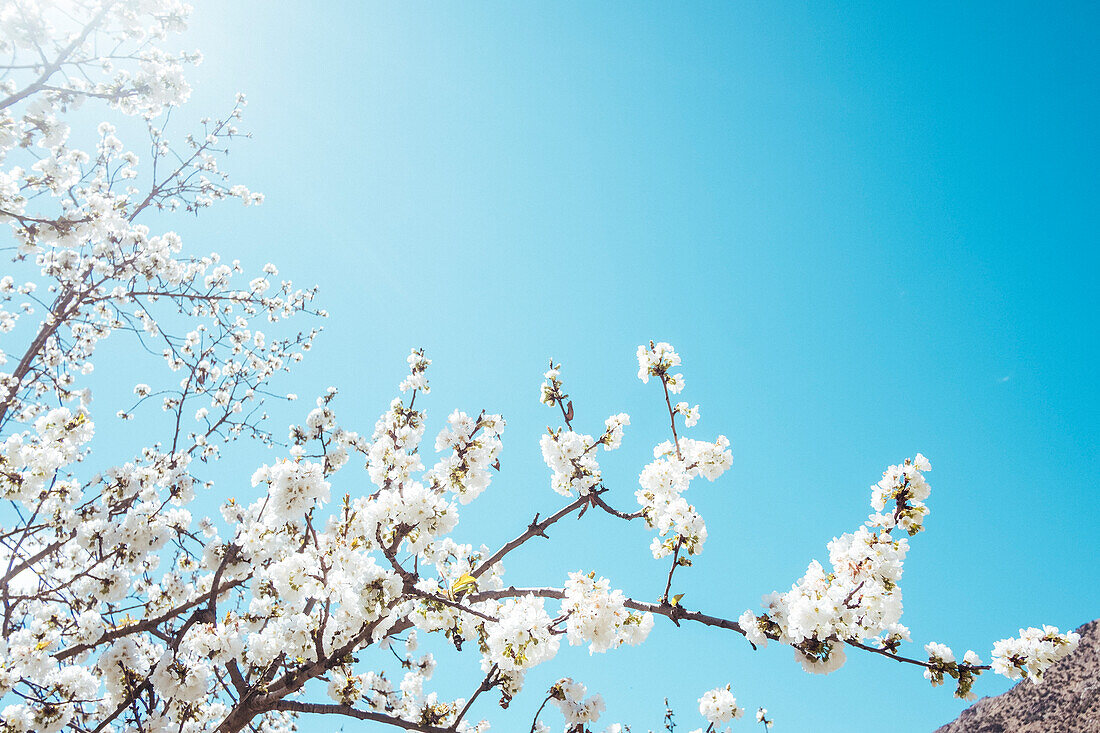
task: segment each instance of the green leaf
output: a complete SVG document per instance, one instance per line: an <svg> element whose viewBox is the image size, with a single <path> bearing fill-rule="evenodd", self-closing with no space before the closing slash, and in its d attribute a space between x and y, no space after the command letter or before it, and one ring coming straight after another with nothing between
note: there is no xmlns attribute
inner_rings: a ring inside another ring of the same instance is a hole
<svg viewBox="0 0 1100 733"><path fill-rule="evenodd" d="M477 579L469 574L465 574L455 581L451 588L452 597L456 597L468 591L475 590L477 586Z"/></svg>

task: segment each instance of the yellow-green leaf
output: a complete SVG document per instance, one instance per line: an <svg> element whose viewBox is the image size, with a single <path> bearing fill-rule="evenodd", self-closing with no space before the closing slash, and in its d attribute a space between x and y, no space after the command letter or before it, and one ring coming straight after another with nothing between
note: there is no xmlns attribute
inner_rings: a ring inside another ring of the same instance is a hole
<svg viewBox="0 0 1100 733"><path fill-rule="evenodd" d="M473 576L467 573L455 581L451 588L452 596L457 596L463 593L476 589L477 585L477 579Z"/></svg>

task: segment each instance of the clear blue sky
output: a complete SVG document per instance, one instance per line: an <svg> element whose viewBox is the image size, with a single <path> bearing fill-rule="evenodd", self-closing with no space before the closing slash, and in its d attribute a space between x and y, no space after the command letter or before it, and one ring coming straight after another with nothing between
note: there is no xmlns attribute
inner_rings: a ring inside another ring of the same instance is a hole
<svg viewBox="0 0 1100 733"><path fill-rule="evenodd" d="M672 342L685 358L686 399L703 406L696 437L729 436L735 465L718 483L694 485L691 496L708 522L710 538L698 565L676 576L686 606L735 616L766 592L790 587L834 535L855 529L867 514L868 489L884 468L920 450L933 464L928 531L914 539L902 586L912 635L987 655L993 641L1042 622L1071 628L1100 615L1094 490L1098 429L1098 185L1096 8L1085 4L921 3L888 10L878 4L773 3L200 3L186 42L207 54L182 120L227 110L237 89L250 95L246 123L256 138L235 148L227 166L236 180L268 195L259 210L225 205L195 220L175 220L192 251L216 250L256 267L270 260L301 284L321 284L320 304L333 314L309 363L280 386L309 400L330 384L341 386L340 411L348 425L368 433L402 376L409 347L424 346L432 359L431 433L451 409L502 411L508 421L502 474L462 518L456 537L496 547L539 512L559 506L536 442L553 414L536 401L547 358L562 360L581 429L597 431L607 415L624 410L634 417L622 451L604 461L613 502L630 507L639 469L664 434L659 391L637 381L634 348L650 338ZM554 663L529 675L529 692L503 717L490 699L474 711L506 731L525 730L548 682L569 671L608 699L607 721L657 728L667 694L685 731L699 725L696 697L728 681L744 705L769 707L780 731L933 730L963 708L947 688L932 689L916 670L857 654L834 676L810 678L781 646L754 653L739 636L659 622L647 645L597 657L567 646ZM640 599L657 599L667 566L648 555L649 531L589 516L507 563L514 584L561 583L567 570L595 570ZM243 450L224 463L218 493L245 495L255 456ZM478 658L472 649L437 680L444 694L467 695ZM364 491L365 475L349 471L337 491ZM986 675L975 689L993 695L1009 685ZM331 719L302 728L329 731ZM284 410L277 426L301 416Z"/></svg>

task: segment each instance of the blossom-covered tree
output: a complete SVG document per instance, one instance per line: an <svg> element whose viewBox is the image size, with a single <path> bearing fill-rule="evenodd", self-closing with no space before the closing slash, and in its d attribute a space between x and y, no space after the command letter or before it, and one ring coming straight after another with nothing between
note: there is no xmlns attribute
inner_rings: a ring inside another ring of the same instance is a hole
<svg viewBox="0 0 1100 733"><path fill-rule="evenodd" d="M481 731L489 728L477 704L491 693L504 706L523 689L526 671L554 657L563 642L601 653L645 641L659 617L741 635L754 645L787 644L805 670L825 674L842 666L847 653L865 652L921 668L934 686L952 678L957 696L970 699L975 678L986 670L1039 682L1045 669L1074 648L1078 637L1046 626L994 644L991 665L934 641L909 654L899 586L910 539L924 529L930 462L920 454L888 468L871 490L872 512L865 523L828 544L828 567L814 561L789 591L767 595L761 609L729 613L688 609L674 591L674 574L704 550L708 528L688 497L696 479L715 480L732 466L728 439L688 437L700 420L700 407L672 400L686 388L679 354L666 342L638 346L639 379L654 383L655 409L668 412L669 433L638 476L637 507L612 506L598 455L619 448L631 418L616 413L591 435L579 427L557 363L545 373L540 398L561 419L540 438L551 490L561 497L497 549L460 544L450 537L461 511L487 489L499 465L505 421L499 414L452 412L435 439L435 461L422 453L429 360L421 349L409 354L409 376L368 435L338 423L331 389L291 432L281 459L253 473L251 501L227 501L216 520L191 516L201 467L237 438L275 443L264 422L270 380L304 357L318 329L268 337L262 323L326 314L313 306L315 290L296 288L270 264L249 280L235 261L185 253L180 237L147 224L155 212L198 212L224 198L259 204L263 197L229 181L219 168L246 104L241 96L226 117L201 120L202 132L170 143L166 117L190 95L183 71L200 56L162 49L170 33L183 29L189 10L176 0L3 0L0 13L0 218L11 226L13 274L0 279L0 329L5 335L0 378L0 492L9 504L0 533L2 636L0 643L0 729L7 731L287 731L301 715L344 716L415 731ZM595 569L562 569L559 587L526 587L505 579L504 560L567 516L600 511L652 534L651 554L669 563L662 596L652 602L628 597ZM144 419L152 402L164 409L169 430L129 460L88 452L94 429L88 380L100 340L123 331L137 348L159 353L175 376L167 387L138 384L117 418ZM418 638L434 634L457 654L480 655L482 674L463 699L442 699L428 687L438 659L416 654ZM605 705L579 681L564 677L549 688L529 730L547 731L546 706L559 709L567 732L593 731ZM701 694L699 710L711 732L744 713L728 685ZM124 144L111 121L71 133L78 109L144 124L143 158ZM385 672L396 655L404 672L399 681ZM335 474L355 491L333 495ZM755 721L767 730L773 722L761 707Z"/></svg>

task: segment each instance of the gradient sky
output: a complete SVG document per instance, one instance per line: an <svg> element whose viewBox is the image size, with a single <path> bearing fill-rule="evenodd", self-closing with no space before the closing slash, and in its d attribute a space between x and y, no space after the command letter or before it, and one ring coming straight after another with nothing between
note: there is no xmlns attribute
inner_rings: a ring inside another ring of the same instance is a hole
<svg viewBox="0 0 1100 733"><path fill-rule="evenodd" d="M299 284L318 284L331 319L308 363L278 386L305 399L277 413L276 425L298 420L329 383L342 387L337 409L348 427L369 433L402 377L409 348L423 345L432 359L429 435L452 409L501 411L508 420L502 470L487 495L465 510L455 538L495 547L559 504L538 450L538 436L555 415L536 401L548 358L561 361L582 432L598 432L606 416L624 410L634 418L621 451L603 461L612 503L630 508L639 470L665 435L661 391L636 379L635 347L650 339L670 341L683 355L687 400L703 408L697 438L730 437L734 468L714 484L697 480L689 496L707 520L711 536L696 566L676 574L687 607L735 617L769 591L789 588L833 536L856 529L868 512L869 488L886 466L921 451L932 460L929 530L913 539L902 585L915 656L932 639L988 658L992 642L1043 622L1070 629L1100 615L1094 477L1100 412L1097 277L1097 9L1092 4L922 3L887 10L878 3L226 3L200 0L184 47L201 47L207 61L191 74L196 93L177 121L225 111L239 89L251 99L245 121L256 137L236 147L227 165L234 179L268 196L259 210L226 204L196 219L173 217L192 252L216 250L255 268L270 260ZM777 645L754 653L738 635L659 622L647 645L604 655L566 646L553 663L537 669L507 715L486 698L472 715L492 717L494 730L525 731L548 683L570 673L607 699L605 722L657 729L668 695L684 732L701 724L696 701L703 691L729 682L745 707L768 706L781 731L933 730L963 709L948 688L931 689L918 670L857 653L833 676L810 677ZM668 567L648 556L649 531L591 515L554 531L552 544L525 548L506 564L513 584L561 583L568 570L595 570L636 598L657 599ZM246 478L269 454L240 446L222 464L215 499L251 495ZM436 674L441 695L466 696L475 685L476 649ZM372 724L315 718L304 731L373 730ZM365 491L366 474L348 469L335 491ZM980 694L1001 693L1008 682L986 674L975 687ZM108 391L94 409L115 411Z"/></svg>

